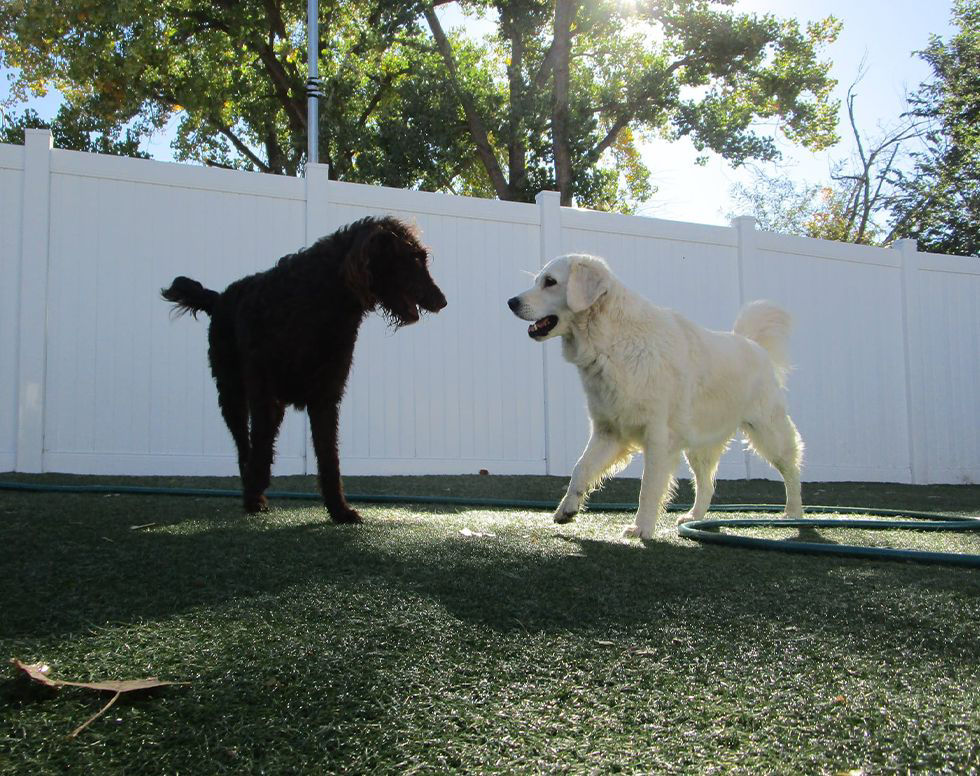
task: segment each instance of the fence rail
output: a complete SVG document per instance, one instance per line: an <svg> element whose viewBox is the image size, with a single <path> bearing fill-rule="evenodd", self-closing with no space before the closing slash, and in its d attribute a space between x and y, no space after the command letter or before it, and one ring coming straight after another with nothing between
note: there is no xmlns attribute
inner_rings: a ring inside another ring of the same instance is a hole
<svg viewBox="0 0 980 776"><path fill-rule="evenodd" d="M319 164L299 179L54 150L49 132L29 129L25 146L0 146L0 471L56 471L109 474L233 474L237 469L230 440L221 420L206 360L206 321L171 320L158 291L180 273L218 289L364 214L390 213L417 223L434 256L433 273L451 303L443 312L393 334L377 316L366 319L341 413L342 467L346 474L491 473L569 473L587 437L585 403L575 370L562 360L558 342L534 343L506 308L505 299L527 286L527 275L561 252L587 252L604 256L622 279L653 302L672 307L710 328L729 330L742 303L762 296L785 306L795 317L789 406L807 444L805 479L959 483L980 481L980 261L919 253L911 240L883 249L759 232L748 217L720 227L560 208L556 193L544 192L530 205L335 182ZM290 412L279 439L276 473L315 472L305 415ZM772 470L734 445L721 461L720 477L774 477Z"/></svg>

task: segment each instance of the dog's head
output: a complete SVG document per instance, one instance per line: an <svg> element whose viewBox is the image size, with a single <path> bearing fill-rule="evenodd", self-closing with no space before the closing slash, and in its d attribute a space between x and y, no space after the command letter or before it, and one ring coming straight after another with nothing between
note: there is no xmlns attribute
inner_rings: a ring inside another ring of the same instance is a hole
<svg viewBox="0 0 980 776"><path fill-rule="evenodd" d="M392 217L365 218L350 227L355 233L355 239L346 259L344 273L347 285L368 310L380 306L384 314L397 326L409 325L419 320L421 311L437 312L447 305L445 297L430 275L428 267L428 252L414 228Z"/></svg>
<svg viewBox="0 0 980 776"><path fill-rule="evenodd" d="M533 286L526 291L508 300L508 306L519 318L533 322L528 329L529 336L540 341L566 333L575 317L587 311L609 291L612 276L607 264L600 258L578 254L571 254L551 260L536 276Z"/></svg>

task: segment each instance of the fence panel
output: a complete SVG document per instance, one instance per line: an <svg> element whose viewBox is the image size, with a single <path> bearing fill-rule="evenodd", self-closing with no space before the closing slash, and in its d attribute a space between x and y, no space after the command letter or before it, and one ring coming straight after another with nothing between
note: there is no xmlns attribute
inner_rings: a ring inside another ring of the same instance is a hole
<svg viewBox="0 0 980 776"><path fill-rule="evenodd" d="M795 318L789 355L795 368L789 377L789 408L807 447L804 462L804 477L809 480L909 481L910 473L902 317L901 260L899 252L760 232L757 236L757 250L746 255L744 271L746 298L767 298L785 307ZM763 475L753 460L751 476Z"/></svg>
<svg viewBox="0 0 980 776"><path fill-rule="evenodd" d="M30 130L26 147L0 147L0 470L125 474L234 474L234 448L220 416L206 357L206 320L170 320L158 291L181 273L217 290L357 218L388 212L418 224L433 255L432 271L450 306L416 325L392 332L377 314L364 320L341 416L341 462L347 474L491 473L570 473L588 435L585 401L575 369L561 358L560 342L534 343L506 306L507 298L527 287L530 274L561 252L587 252L605 257L619 277L639 294L712 329L729 330L743 302L766 297L786 307L795 318L788 402L807 445L804 479L941 482L980 481L980 333L980 268L975 259L920 254L909 240L887 250L757 232L750 220L738 219L733 229L559 208L556 194L543 192L534 206L329 181L326 167L313 165L304 180L53 150L48 133ZM276 473L310 472L316 468L304 415L290 412L279 440ZM777 476L770 468L734 446L721 461L720 477ZM639 475L639 460L625 473Z"/></svg>
<svg viewBox="0 0 980 776"><path fill-rule="evenodd" d="M378 315L369 316L362 325L341 417L341 452L344 471L349 474L475 473L484 468L494 473L543 473L545 469L544 404L540 355L514 345L522 340L507 318L506 298L523 271L537 269L537 209L530 205L476 200L331 182L329 186L329 206L323 232L367 215L390 214L417 225L432 254L431 273L446 295L448 307L410 327L393 332Z"/></svg>
<svg viewBox="0 0 980 776"><path fill-rule="evenodd" d="M303 216L302 181L55 151L52 169L44 467L49 470L112 474L237 474L235 452L220 414L207 360L207 315L171 320L159 290L183 273L218 291L242 275L270 266L278 256L301 247ZM278 444L277 472L302 473L305 467L305 419L290 412Z"/></svg>
<svg viewBox="0 0 980 776"><path fill-rule="evenodd" d="M916 335L919 341L912 375L919 400L915 409L924 432L916 438L918 456L923 465L922 480L927 482L974 483L980 480L980 383L980 261L939 255L917 254L918 266L913 275L918 302Z"/></svg>
<svg viewBox="0 0 980 776"><path fill-rule="evenodd" d="M0 471L9 471L15 469L17 442L17 404L18 342L20 235L22 214L23 146L0 145L0 236Z"/></svg>

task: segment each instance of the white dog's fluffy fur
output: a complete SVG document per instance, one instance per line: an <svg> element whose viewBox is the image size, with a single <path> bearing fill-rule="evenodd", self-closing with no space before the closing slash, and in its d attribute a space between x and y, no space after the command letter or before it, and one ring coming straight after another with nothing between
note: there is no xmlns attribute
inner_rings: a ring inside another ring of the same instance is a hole
<svg viewBox="0 0 980 776"><path fill-rule="evenodd" d="M804 444L787 412L783 390L787 367L786 346L791 323L789 314L769 302L751 302L740 313L731 332L710 331L691 322L675 311L653 305L622 285L602 259L585 255L567 255L551 261L536 277L533 287L507 302L516 316L533 322L528 334L538 341L561 335L565 359L577 366L587 398L591 424L590 440L574 468L567 492L553 517L560 524L572 519L601 480L622 468L636 451L645 455L638 512L626 535L650 538L673 488L673 474L683 452L695 477L696 503L678 522L703 518L711 501L718 462L734 434L741 429L755 451L774 466L785 480L787 517L801 516L800 467Z"/></svg>

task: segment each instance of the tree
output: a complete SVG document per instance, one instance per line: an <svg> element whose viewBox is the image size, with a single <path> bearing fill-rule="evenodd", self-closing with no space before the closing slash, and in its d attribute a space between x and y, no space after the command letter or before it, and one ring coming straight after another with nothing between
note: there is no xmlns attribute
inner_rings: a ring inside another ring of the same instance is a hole
<svg viewBox="0 0 980 776"><path fill-rule="evenodd" d="M482 42L443 29L435 8L452 0L320 0L320 66L325 95L320 104L320 148L334 178L530 201L538 190L558 188L563 202L628 211L653 191L636 146L649 133L690 138L699 150L711 149L735 164L777 156L773 139L755 130L757 120L776 121L786 136L811 148L823 148L834 140L836 105L830 98L829 63L818 60L822 47L834 39L840 26L831 18L803 29L794 21L731 12L731 0L665 0L632 4L608 0L458 0L461 10L494 20L495 33ZM87 111L103 125L147 133L177 114L181 119L175 143L177 159L292 175L305 165L305 24L301 4L270 0L129 0L108 4L85 0L61 0L57 4L9 0L0 6L1 63L17 69L16 97L57 84L72 110Z"/></svg>
<svg viewBox="0 0 980 776"><path fill-rule="evenodd" d="M136 119L144 132L160 127L173 114L182 116L175 141L177 158L273 173L295 174L305 161L306 115L305 7L298 3L284 3L279 0L217 0L205 4L191 0L125 0L115 3L69 0L56 3L10 0L0 5L0 47L5 65L18 69L14 97L43 92L49 82L57 85L74 111L83 107L100 122L121 127ZM341 177L359 152L371 147L375 140L368 123L391 90L393 82L407 72L385 54L401 35L418 37L419 2L321 0L321 67L325 96L320 103L323 159Z"/></svg>
<svg viewBox="0 0 980 776"><path fill-rule="evenodd" d="M683 0L632 4L603 0L584 3L573 0L472 0L460 3L464 8L493 10L499 20L496 39L508 71L501 83L502 98L490 104L497 113L480 114L472 91L456 77L455 52L434 11L424 15L446 64L446 74L465 114L473 143L500 199L528 199L542 182L558 189L565 205L574 197L587 204L627 209L635 195L648 193L646 175L632 176L637 192L621 181L635 136L656 132L675 139L688 136L699 150L711 149L737 165L751 158L773 159L778 153L771 138L755 131L754 122L759 119L777 120L786 136L816 150L834 142L836 103L829 98L834 82L828 78L829 63L817 60L821 47L835 39L840 25L831 18L801 30L795 21L733 13L724 8L732 0Z"/></svg>
<svg viewBox="0 0 980 776"><path fill-rule="evenodd" d="M782 173L770 176L758 169L754 169L752 185L736 184L732 189L733 200L756 219L761 229L817 238L862 244L888 244L896 235L885 227L895 195L893 183L901 162L907 158L907 143L921 134L921 124L911 117L883 130L873 140L861 134L856 118L856 87L864 76L864 64L847 93L847 108L854 149L849 159L836 162L830 173L830 181L822 186L793 182Z"/></svg>
<svg viewBox="0 0 980 776"><path fill-rule="evenodd" d="M754 165L751 169L752 183L737 183L733 185L730 193L736 209L728 213L729 219L744 215L752 215L761 230L801 236L812 236L811 224L819 207L818 197L821 193L821 186L804 183L798 183L784 175L770 175Z"/></svg>
<svg viewBox="0 0 980 776"><path fill-rule="evenodd" d="M855 150L849 168L840 167L830 176L836 185L837 197L830 200L835 204L830 210L834 217L830 221L829 234L817 236L848 242L871 244L877 240L888 244L895 238L891 232L882 238L882 229L876 221L890 206L893 198L890 183L898 169L896 163L903 157L906 142L920 135L921 129L916 121L903 121L885 132L872 144L868 144L862 136L856 123L854 106L856 95L854 91L855 82L849 89L847 99L849 121L855 143Z"/></svg>
<svg viewBox="0 0 980 776"><path fill-rule="evenodd" d="M924 135L924 147L914 154L914 170L896 177L897 193L893 207L893 228L897 235L917 239L922 249L933 252L980 256L980 143L980 3L975 0L956 0L953 7L953 22L960 29L947 44L935 36L921 56L933 69L933 81L922 85L912 101L912 115L928 122L928 130Z"/></svg>

